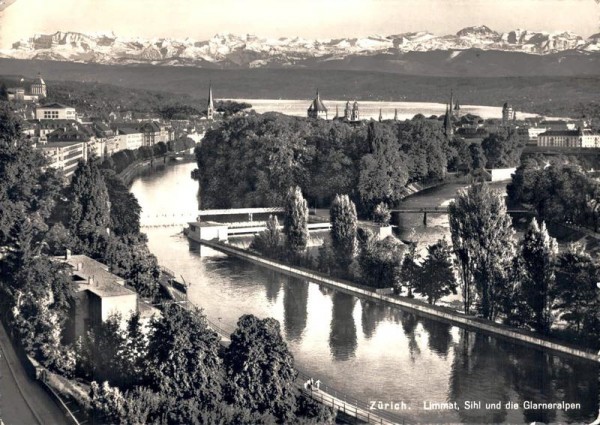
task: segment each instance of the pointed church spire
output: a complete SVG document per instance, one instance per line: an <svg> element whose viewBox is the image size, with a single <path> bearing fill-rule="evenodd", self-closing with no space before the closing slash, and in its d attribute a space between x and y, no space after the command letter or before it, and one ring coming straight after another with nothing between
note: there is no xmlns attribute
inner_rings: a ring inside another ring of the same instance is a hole
<svg viewBox="0 0 600 425"><path fill-rule="evenodd" d="M336 103L336 113L334 119L340 118L339 117L339 107Z"/></svg>
<svg viewBox="0 0 600 425"><path fill-rule="evenodd" d="M213 119L214 109L214 105L212 89L212 84L210 81L209 86L209 91L207 109L207 119L211 120Z"/></svg>
<svg viewBox="0 0 600 425"><path fill-rule="evenodd" d="M451 109L447 104L446 109L443 125L444 129L444 132L447 137L451 137L453 134L453 129L451 111Z"/></svg>
<svg viewBox="0 0 600 425"><path fill-rule="evenodd" d="M398 110L399 109L395 108L394 119L394 121L397 121L398 119Z"/></svg>
<svg viewBox="0 0 600 425"><path fill-rule="evenodd" d="M379 114L379 122L382 122L383 119L382 114L382 110L380 107Z"/></svg>

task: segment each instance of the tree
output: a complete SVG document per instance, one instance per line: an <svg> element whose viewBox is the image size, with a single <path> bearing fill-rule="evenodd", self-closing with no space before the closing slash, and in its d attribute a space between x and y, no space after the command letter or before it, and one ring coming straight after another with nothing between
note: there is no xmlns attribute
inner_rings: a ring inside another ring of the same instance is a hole
<svg viewBox="0 0 600 425"><path fill-rule="evenodd" d="M107 381L100 385L94 380L90 386L91 409L93 418L101 423L123 423L126 409L126 400L119 388L111 387Z"/></svg>
<svg viewBox="0 0 600 425"><path fill-rule="evenodd" d="M415 288L415 292L427 298L428 304L435 304L439 299L452 293L456 294L457 285L452 267L451 255L451 251L445 239L442 239L427 248L428 254L421 267L422 276Z"/></svg>
<svg viewBox="0 0 600 425"><path fill-rule="evenodd" d="M72 177L71 183L66 193L70 201L68 229L75 235L82 238L89 234L97 231L102 232L106 230L110 223L110 215L109 196L107 188L101 173L95 163L91 161L81 161L75 171Z"/></svg>
<svg viewBox="0 0 600 425"><path fill-rule="evenodd" d="M0 85L0 101L8 101L8 93L7 88L4 82L3 81Z"/></svg>
<svg viewBox="0 0 600 425"><path fill-rule="evenodd" d="M127 326L125 335L125 339L120 357L122 364L122 376L120 380L122 384L121 387L130 388L142 383L144 374L144 369L147 352L148 344L147 338L143 330L139 312L131 315L127 322Z"/></svg>
<svg viewBox="0 0 600 425"><path fill-rule="evenodd" d="M289 423L294 416L296 408L295 383L297 373L294 368L294 359L281 335L279 322L271 318L259 319L252 315L243 315L238 321L236 330L231 336L231 342L225 354L224 362L227 379L226 390L228 399L237 406L262 413L271 413L284 423Z"/></svg>
<svg viewBox="0 0 600 425"><path fill-rule="evenodd" d="M285 202L284 233L286 237L286 248L291 255L295 256L303 252L306 248L308 240L308 213L307 202L303 197L300 188L297 186L289 189Z"/></svg>
<svg viewBox="0 0 600 425"><path fill-rule="evenodd" d="M387 205L383 201L382 203L377 204L373 211L373 219L375 223L380 226L389 226L391 215L390 211Z"/></svg>
<svg viewBox="0 0 600 425"><path fill-rule="evenodd" d="M73 302L73 295L70 277L62 265L52 261L44 256L34 256L26 259L22 265L13 274L5 287L6 295L7 309L10 313L9 318L25 349L33 356L46 366L70 375L74 367L74 359L72 353L61 344L66 330L65 327L69 314L70 307Z"/></svg>
<svg viewBox="0 0 600 425"><path fill-rule="evenodd" d="M266 224L266 230L262 231L255 236L250 244L250 248L259 252L268 257L277 257L280 252L280 247L282 240L281 232L279 229L279 223L277 217L278 216L270 215Z"/></svg>
<svg viewBox="0 0 600 425"><path fill-rule="evenodd" d="M600 297L598 293L597 283L600 279L600 268L585 251L583 247L578 245L570 245L567 250L559 254L557 260L555 303L553 307L558 314L559 318L567 323L568 328L572 329L584 339L587 346L597 345L600 341L599 335L600 325Z"/></svg>
<svg viewBox="0 0 600 425"><path fill-rule="evenodd" d="M554 265L558 249L555 239L550 237L543 222L540 226L534 217L521 243L521 251L526 273L526 277L522 287L525 300L531 309L532 315L529 319L529 323L537 332L548 333L552 324L552 301L550 296L554 289L555 278L554 271Z"/></svg>
<svg viewBox="0 0 600 425"><path fill-rule="evenodd" d="M19 227L27 226L31 228L31 243L39 242L43 233L47 230L46 221L54 207L56 198L61 186L54 169L47 166L46 158L27 141L19 140L20 132L17 120L10 110L0 106L0 246L14 247Z"/></svg>
<svg viewBox="0 0 600 425"><path fill-rule="evenodd" d="M471 169L474 170L480 169L485 167L487 160L485 156L485 153L480 144L476 143L471 143L469 146L469 150L471 157Z"/></svg>
<svg viewBox="0 0 600 425"><path fill-rule="evenodd" d="M120 178L116 174L113 170L101 170L107 187L110 204L110 228L116 235L139 234L140 230L140 220L141 208L136 197L131 193Z"/></svg>
<svg viewBox="0 0 600 425"><path fill-rule="evenodd" d="M188 399L196 399L201 406L208 408L216 405L221 400L222 371L219 353L219 336L208 328L206 318L199 310L189 311L176 304L170 304L165 308L161 317L152 321L148 345L148 361L145 368L147 377L151 387L159 392L173 396L179 400Z"/></svg>
<svg viewBox="0 0 600 425"><path fill-rule="evenodd" d="M401 278L401 264L406 248L404 244L391 235L382 240L378 240L370 231L367 236L361 244L360 252L358 258L358 262L362 279L365 285L376 288L384 288L397 287Z"/></svg>
<svg viewBox="0 0 600 425"><path fill-rule="evenodd" d="M5 102L0 102L0 141L7 142L13 142L17 140L21 137L21 133L22 121L19 117L12 112L9 104Z"/></svg>
<svg viewBox="0 0 600 425"><path fill-rule="evenodd" d="M406 286L407 290L407 297L412 298L414 297L412 292L414 288L418 287L420 285L420 281L423 275L421 267L419 263L419 255L417 251L417 243L410 243L408 250L402 259L400 271L400 284L398 288L400 292L402 290L402 286Z"/></svg>
<svg viewBox="0 0 600 425"><path fill-rule="evenodd" d="M511 183L507 185L508 198L511 202L518 203L530 204L534 201L535 195L535 188L538 184L538 178L540 177L541 173L540 167L536 161L532 159L527 159L518 167L512 177Z"/></svg>
<svg viewBox="0 0 600 425"><path fill-rule="evenodd" d="M337 195L330 208L331 236L332 247L335 253L339 268L342 270L347 270L356 255L358 247L357 242L357 224L356 209L354 204L347 195Z"/></svg>
<svg viewBox="0 0 600 425"><path fill-rule="evenodd" d="M499 132L489 134L482 142L481 145L484 154L487 159L487 168L500 168L513 167L518 165L523 147L520 142L519 137L516 131L512 130L508 131L504 130Z"/></svg>
<svg viewBox="0 0 600 425"><path fill-rule="evenodd" d="M120 324L122 319L120 315L111 315L103 322L91 330L87 341L90 345L88 349L91 356L87 360L87 367L83 365L90 373L90 377L95 380L106 381L115 381L116 384L120 384L124 371L121 355L125 346L126 336L121 328Z"/></svg>
<svg viewBox="0 0 600 425"><path fill-rule="evenodd" d="M369 145L369 151L360 161L358 188L361 202L365 211L371 211L375 205L383 201L390 205L400 200L405 191L405 186L408 181L408 172L396 138L389 128L383 124L371 122L368 128L367 140Z"/></svg>
<svg viewBox="0 0 600 425"><path fill-rule="evenodd" d="M511 226L511 217L507 214L504 198L500 192L491 190L487 184L474 184L466 190L460 191L456 199L449 205L449 221L453 246L458 262L461 277L463 294L463 303L465 314L469 314L474 299L473 292L477 295L479 313L485 318L494 320L499 312L499 303L508 284L508 275L516 250L513 230Z"/></svg>

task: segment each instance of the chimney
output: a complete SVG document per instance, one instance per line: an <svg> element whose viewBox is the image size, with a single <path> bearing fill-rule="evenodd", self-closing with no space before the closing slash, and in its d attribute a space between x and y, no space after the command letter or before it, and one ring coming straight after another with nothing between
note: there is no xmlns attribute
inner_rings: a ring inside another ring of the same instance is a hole
<svg viewBox="0 0 600 425"><path fill-rule="evenodd" d="M88 279L88 285L93 286L94 286L94 278L93 276L89 276Z"/></svg>
<svg viewBox="0 0 600 425"><path fill-rule="evenodd" d="M76 271L81 271L83 267L83 264L80 262L78 262L76 266Z"/></svg>
<svg viewBox="0 0 600 425"><path fill-rule="evenodd" d="M71 251L70 249L66 249L65 259L68 260L71 258Z"/></svg>

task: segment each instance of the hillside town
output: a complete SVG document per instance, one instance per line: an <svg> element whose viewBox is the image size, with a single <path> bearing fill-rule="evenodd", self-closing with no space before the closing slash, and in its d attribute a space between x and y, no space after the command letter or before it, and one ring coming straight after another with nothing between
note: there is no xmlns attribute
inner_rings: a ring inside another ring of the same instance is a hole
<svg viewBox="0 0 600 425"><path fill-rule="evenodd" d="M23 135L47 156L51 166L62 171L65 177L71 177L79 161L93 157L103 160L120 151L154 147L159 144L167 145L177 140L191 139L194 144L198 143L211 123L219 114L215 110L211 86L208 90L208 99L206 116L193 116L184 120L165 120L151 114L128 111L112 111L105 117L94 116L90 114L80 113L74 107L55 102L48 102L48 96L52 94L42 76L28 80L21 79L22 83L19 87L6 87L7 98L11 105L15 114L24 120Z"/></svg>

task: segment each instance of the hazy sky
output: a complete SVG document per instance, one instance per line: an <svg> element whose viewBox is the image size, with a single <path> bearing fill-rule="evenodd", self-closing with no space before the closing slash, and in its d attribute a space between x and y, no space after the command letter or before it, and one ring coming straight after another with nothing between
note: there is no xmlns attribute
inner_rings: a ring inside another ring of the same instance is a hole
<svg viewBox="0 0 600 425"><path fill-rule="evenodd" d="M600 0L279 0L43 0L17 0L0 14L0 45L7 48L14 42L37 33L50 33L60 30L86 32L112 32L121 36L164 37L206 39L219 32L243 34L250 33L262 36L301 36L307 38L324 38L378 34L388 35L411 31L427 30L439 35L453 33L466 26L484 24L499 32L519 28L550 31L569 30L585 37L600 31Z"/></svg>

